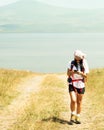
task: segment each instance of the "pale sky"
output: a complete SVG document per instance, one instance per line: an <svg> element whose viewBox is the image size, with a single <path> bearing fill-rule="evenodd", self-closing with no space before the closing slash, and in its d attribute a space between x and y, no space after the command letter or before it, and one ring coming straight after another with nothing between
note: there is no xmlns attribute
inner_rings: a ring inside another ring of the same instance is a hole
<svg viewBox="0 0 104 130"><path fill-rule="evenodd" d="M87 9L100 8L104 8L104 0L34 0L32 1L37 1L45 3L56 6L60 6L68 8L81 8L84 9L82 8ZM23 1L21 0L0 0L0 6L4 6L15 2L18 1Z"/></svg>
<svg viewBox="0 0 104 130"><path fill-rule="evenodd" d="M104 0L35 0L38 1L43 2L57 6L61 6L69 8L86 8L90 9L97 8L104 8Z"/></svg>
<svg viewBox="0 0 104 130"><path fill-rule="evenodd" d="M0 6L4 6L15 2L19 0L0 0Z"/></svg>

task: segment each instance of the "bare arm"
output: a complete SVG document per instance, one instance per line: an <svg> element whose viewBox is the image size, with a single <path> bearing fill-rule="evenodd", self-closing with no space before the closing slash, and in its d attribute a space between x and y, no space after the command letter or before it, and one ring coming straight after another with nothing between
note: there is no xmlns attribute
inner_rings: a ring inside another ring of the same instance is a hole
<svg viewBox="0 0 104 130"><path fill-rule="evenodd" d="M76 73L82 76L83 78L87 78L87 74L86 74L82 72L77 71Z"/></svg>
<svg viewBox="0 0 104 130"><path fill-rule="evenodd" d="M76 71L75 71L68 69L67 70L67 74L69 77L74 74L76 74Z"/></svg>

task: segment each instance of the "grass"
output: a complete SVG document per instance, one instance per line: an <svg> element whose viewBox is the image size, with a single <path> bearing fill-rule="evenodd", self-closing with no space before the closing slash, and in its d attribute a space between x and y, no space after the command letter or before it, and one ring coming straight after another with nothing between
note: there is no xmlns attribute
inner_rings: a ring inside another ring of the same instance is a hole
<svg viewBox="0 0 104 130"><path fill-rule="evenodd" d="M102 105L104 100L104 69L95 69L97 70L92 70L89 76L88 83L89 88L88 86L88 92L90 93L89 96L93 101L94 103L99 105L100 109L103 110L101 108L103 107L104 110L104 106Z"/></svg>
<svg viewBox="0 0 104 130"><path fill-rule="evenodd" d="M96 126L96 130L103 130L104 128L104 69L97 69L95 70L96 69L92 70L91 71L89 75L88 82L88 87L87 89L89 97L90 104L89 105L91 106L89 110L88 114L91 115L90 119L92 123L91 128L95 128L95 124Z"/></svg>
<svg viewBox="0 0 104 130"><path fill-rule="evenodd" d="M0 69L0 106L5 106L9 104L18 94L18 92L16 90L18 84L25 78L33 74L30 72L23 71L11 70Z"/></svg>
<svg viewBox="0 0 104 130"><path fill-rule="evenodd" d="M40 87L40 91L31 94L29 101L26 108L23 111L23 112L16 121L15 124L13 124L9 130L58 130L62 130L64 126L60 125L61 122L62 124L62 119L61 115L63 112L67 112L69 111L66 105L64 97L65 93L66 86L64 81L63 81L56 76L59 74L47 74L42 82ZM87 98L86 107L87 105L86 112L86 117L89 123L88 125L90 129L97 130L104 130L104 69L93 69L95 70L91 70L89 75L88 76L88 80L86 90ZM5 99L6 104L8 103L18 94L15 90L17 86L17 84L21 82L21 80L31 75L31 73L29 72L18 71L6 70L0 70L0 92L1 94L0 99L4 100ZM67 126L67 130L70 129L70 126ZM6 97L9 97L9 102L8 102L8 98Z"/></svg>
<svg viewBox="0 0 104 130"><path fill-rule="evenodd" d="M59 79L55 76L51 75L52 76L48 75L44 80L41 85L41 91L36 94L33 94L32 93L30 102L31 101L28 105L24 112L23 116L19 119L14 127L10 128L10 130L44 130L58 130L60 127L60 122L59 124L60 118L60 116L61 112L66 111L66 110L63 98L64 93L63 90L65 88L65 84Z"/></svg>

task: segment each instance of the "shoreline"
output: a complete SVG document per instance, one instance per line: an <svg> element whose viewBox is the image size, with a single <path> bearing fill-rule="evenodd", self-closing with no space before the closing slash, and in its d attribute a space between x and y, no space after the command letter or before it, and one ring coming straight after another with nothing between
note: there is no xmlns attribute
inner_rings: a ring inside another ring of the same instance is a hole
<svg viewBox="0 0 104 130"><path fill-rule="evenodd" d="M38 74L66 74L66 72L41 72L28 70L23 69L19 69L7 68L0 68L0 70L4 70L7 71L5 70L10 71L15 71L28 72ZM95 70L99 70L104 69L104 67L101 67L97 68L91 68L88 70L92 71Z"/></svg>

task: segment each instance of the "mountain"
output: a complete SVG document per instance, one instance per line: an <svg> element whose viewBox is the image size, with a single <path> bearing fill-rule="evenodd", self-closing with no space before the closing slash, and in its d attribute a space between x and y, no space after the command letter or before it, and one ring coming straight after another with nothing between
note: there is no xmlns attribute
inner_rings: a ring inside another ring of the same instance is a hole
<svg viewBox="0 0 104 130"><path fill-rule="evenodd" d="M86 32L84 33L93 32L104 32L104 10L92 10L72 9L60 7L57 7L46 4L32 0L21 0L17 2L3 7L0 7L0 32L24 32L44 33L61 33L80 32Z"/></svg>

